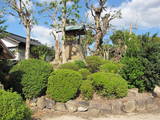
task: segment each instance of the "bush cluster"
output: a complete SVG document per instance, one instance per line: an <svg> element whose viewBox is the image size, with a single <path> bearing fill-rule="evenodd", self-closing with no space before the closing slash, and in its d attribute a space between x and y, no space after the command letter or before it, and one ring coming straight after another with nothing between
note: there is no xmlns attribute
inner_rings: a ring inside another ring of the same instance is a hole
<svg viewBox="0 0 160 120"><path fill-rule="evenodd" d="M90 56L86 57L87 68L91 71L89 72L93 72L92 73L99 71L99 67L106 62L100 57L98 56Z"/></svg>
<svg viewBox="0 0 160 120"><path fill-rule="evenodd" d="M124 65L121 70L120 73L123 78L128 81L129 87L130 88L135 88L133 87L139 88L140 91L144 91L145 89L145 82L146 81L142 80L142 76L144 75L144 68L141 62L138 58L134 58L124 57L121 61L121 63L125 64Z"/></svg>
<svg viewBox="0 0 160 120"><path fill-rule="evenodd" d="M92 81L90 80L87 80L83 81L81 86L80 89L81 92L84 98L88 100L91 99L92 99L94 91L93 84L92 86Z"/></svg>
<svg viewBox="0 0 160 120"><path fill-rule="evenodd" d="M10 72L11 74L11 81L10 81L13 85L13 90L15 90L23 94L25 98L30 99L35 98L45 93L47 85L48 78L50 74L52 71L52 66L48 63L44 61L35 59L31 59L27 60L24 60L20 62L12 68Z"/></svg>
<svg viewBox="0 0 160 120"><path fill-rule="evenodd" d="M31 113L30 111L24 103L22 97L16 93L13 93L2 90L0 90L0 120L31 120Z"/></svg>
<svg viewBox="0 0 160 120"><path fill-rule="evenodd" d="M120 98L126 96L128 91L128 87L127 83L120 75L112 73L98 72L96 73L95 73L89 76L88 79L92 81L96 91L102 95L105 96L109 97L113 97Z"/></svg>
<svg viewBox="0 0 160 120"><path fill-rule="evenodd" d="M81 84L82 78L82 76L77 72L72 70L66 69L59 69L61 70L57 70L53 72L50 76L48 81L47 94L49 97L57 101L61 102L65 102L75 97L78 91Z"/></svg>
<svg viewBox="0 0 160 120"><path fill-rule="evenodd" d="M82 76L84 81L85 80L86 80L89 74L90 76L91 73L88 69L84 68L83 68L79 70L79 72Z"/></svg>
<svg viewBox="0 0 160 120"><path fill-rule="evenodd" d="M106 63L100 66L100 71L104 72L117 73L118 73L122 65L118 63L114 63L113 61L106 61Z"/></svg>

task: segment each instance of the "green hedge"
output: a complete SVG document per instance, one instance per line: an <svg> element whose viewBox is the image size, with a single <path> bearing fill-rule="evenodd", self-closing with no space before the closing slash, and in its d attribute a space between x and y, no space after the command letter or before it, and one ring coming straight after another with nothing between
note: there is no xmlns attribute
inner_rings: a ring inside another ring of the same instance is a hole
<svg viewBox="0 0 160 120"><path fill-rule="evenodd" d="M79 70L79 72L82 76L84 81L85 80L86 80L89 74L90 76L91 73L88 69L84 68L83 68Z"/></svg>
<svg viewBox="0 0 160 120"><path fill-rule="evenodd" d="M92 81L90 80L87 80L83 81L81 86L80 89L82 94L84 98L90 100L88 99L92 99L94 91L94 89L92 85Z"/></svg>
<svg viewBox="0 0 160 120"><path fill-rule="evenodd" d="M140 91L144 91L145 89L145 82L142 78L143 74L144 76L144 71L145 69L140 60L141 59L135 58L124 57L121 61L124 65L121 70L120 73L123 78L128 81L129 87L130 88L135 88L133 87L139 88Z"/></svg>
<svg viewBox="0 0 160 120"><path fill-rule="evenodd" d="M31 113L30 111L24 103L21 97L21 96L16 93L13 93L2 90L0 90L0 120L31 120Z"/></svg>
<svg viewBox="0 0 160 120"><path fill-rule="evenodd" d="M77 72L72 70L66 69L60 69L58 70L53 72L50 76L48 81L47 94L48 96L57 101L61 102L65 102L75 97L79 89L80 85L82 81L82 76Z"/></svg>
<svg viewBox="0 0 160 120"><path fill-rule="evenodd" d="M87 66L91 73L92 71L93 73L99 71L99 67L106 62L105 61L105 60L98 56L90 56L86 57L86 60Z"/></svg>
<svg viewBox="0 0 160 120"><path fill-rule="evenodd" d="M30 99L35 98L45 93L47 85L48 78L50 74L52 71L52 66L48 63L44 61L35 59L31 59L27 60L24 60L20 62L12 68L10 72L11 74L11 81L13 85L13 90L15 90L23 94L25 98Z"/></svg>
<svg viewBox="0 0 160 120"><path fill-rule="evenodd" d="M98 73L95 73L89 76L88 79L93 81L93 85L94 85L96 91L102 95L105 96L109 97L113 97L120 98L126 96L128 91L128 86L126 81L119 75L112 73L96 72Z"/></svg>
<svg viewBox="0 0 160 120"><path fill-rule="evenodd" d="M100 71L104 72L117 73L118 73L120 69L122 66L122 65L118 63L114 63L113 61L106 61L106 63L100 66Z"/></svg>

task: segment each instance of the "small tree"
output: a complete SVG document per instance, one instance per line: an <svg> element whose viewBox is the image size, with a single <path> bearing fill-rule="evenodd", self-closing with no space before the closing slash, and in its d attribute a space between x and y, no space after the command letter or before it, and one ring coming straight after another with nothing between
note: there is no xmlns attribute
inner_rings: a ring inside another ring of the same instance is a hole
<svg viewBox="0 0 160 120"><path fill-rule="evenodd" d="M28 59L30 54L30 45L31 39L30 41L31 34L31 30L34 23L33 13L32 8L32 1L30 0L4 0L4 2L8 5L11 10L9 10L9 14L10 14L20 19L21 22L25 28L26 36L26 44L25 55L25 59Z"/></svg>

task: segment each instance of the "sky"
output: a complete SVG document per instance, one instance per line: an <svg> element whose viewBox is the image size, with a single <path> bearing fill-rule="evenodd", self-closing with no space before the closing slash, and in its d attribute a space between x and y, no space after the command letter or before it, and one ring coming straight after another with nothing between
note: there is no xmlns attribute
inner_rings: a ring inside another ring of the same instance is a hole
<svg viewBox="0 0 160 120"><path fill-rule="evenodd" d="M147 32L151 32L152 34L157 33L160 35L160 0L108 0L107 5L107 6L111 7L116 10L118 10L120 9L122 14L122 18L121 19L117 19L113 21L112 22L113 27L114 26L110 33L114 31L115 30L129 30L130 23L131 24L132 24L134 29L132 30L137 34L142 34ZM48 18L44 17L43 16L39 17L41 15L37 15L38 17L38 22L39 24L33 26L32 31L32 38L39 40L41 43L46 44L50 46L54 45L54 40L50 33L51 31L51 29L45 23L44 25L44 21L48 21ZM19 20L16 18L10 15L6 15L5 18L8 21L5 23L8 27L7 26L7 31L15 34L20 35L25 37L25 30L23 26L24 25L21 25ZM84 21L87 16L88 10L82 8L80 14L81 16L80 20L81 19ZM87 21L93 22L91 15L88 15L88 19ZM84 2L85 1L81 0L80 5L80 6L84 6ZM42 1L46 1L44 0L39 0Z"/></svg>

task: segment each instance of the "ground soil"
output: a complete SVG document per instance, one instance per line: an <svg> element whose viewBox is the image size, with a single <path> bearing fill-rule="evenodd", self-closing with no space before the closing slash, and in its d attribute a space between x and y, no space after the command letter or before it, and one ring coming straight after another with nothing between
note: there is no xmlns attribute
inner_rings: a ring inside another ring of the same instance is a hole
<svg viewBox="0 0 160 120"><path fill-rule="evenodd" d="M85 117L81 116L67 115L58 116L54 116L50 117L52 116L47 117L47 116L41 119L44 120L160 120L160 113L150 113L146 114L148 113L143 114L139 114L131 113L133 114L119 115L109 115L105 117L99 117L101 116L97 117Z"/></svg>

